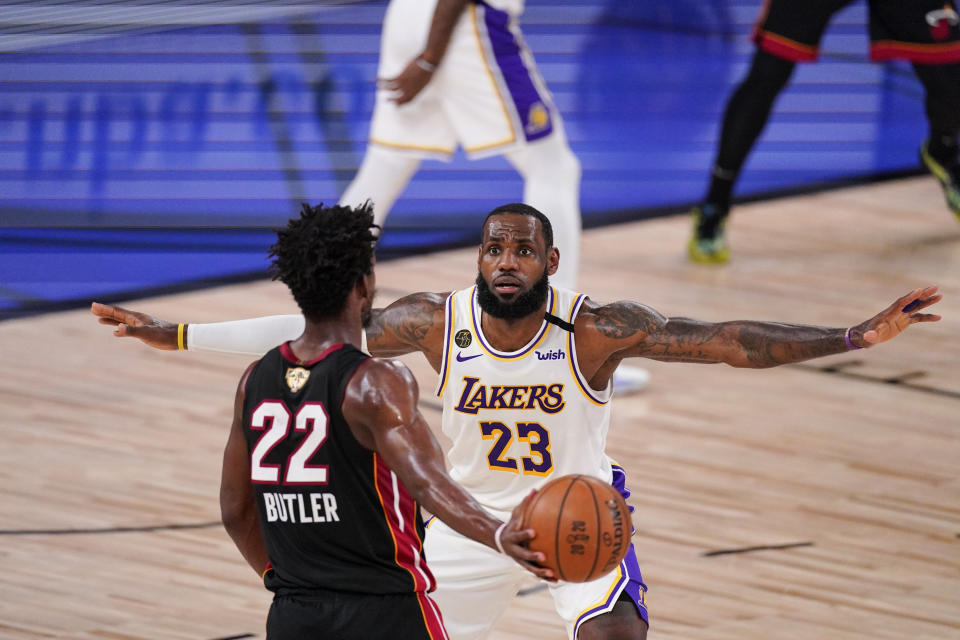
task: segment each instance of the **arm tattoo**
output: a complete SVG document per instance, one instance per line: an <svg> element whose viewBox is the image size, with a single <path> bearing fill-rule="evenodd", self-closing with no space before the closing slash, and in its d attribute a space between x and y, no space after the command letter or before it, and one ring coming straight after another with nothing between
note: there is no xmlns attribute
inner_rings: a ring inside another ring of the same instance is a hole
<svg viewBox="0 0 960 640"><path fill-rule="evenodd" d="M722 343L724 328L722 324L704 323L684 318L672 318L663 325L651 327L651 331L643 341L630 349L628 355L647 357L663 361L680 362L717 362L716 347Z"/></svg>
<svg viewBox="0 0 960 640"><path fill-rule="evenodd" d="M669 319L661 330L650 333L643 342L631 348L628 355L649 357L658 360L680 362L723 363L738 367L765 368L847 351L843 338L843 330L822 327L764 322L742 321L712 323L677 317Z"/></svg>
<svg viewBox="0 0 960 640"><path fill-rule="evenodd" d="M398 338L405 343L414 346L420 347L429 330L433 325L433 308L422 301L401 307L395 317L391 318L390 327Z"/></svg>
<svg viewBox="0 0 960 640"><path fill-rule="evenodd" d="M595 326L605 337L617 340L627 339L639 333L652 334L658 327L657 318L651 310L641 305L627 302L616 302L598 308L595 312Z"/></svg>
<svg viewBox="0 0 960 640"><path fill-rule="evenodd" d="M756 331L751 327L741 327L739 331L739 341L745 353L747 360L756 368L761 368L773 366L781 364L774 355L771 349L771 337L764 332L760 331Z"/></svg>
<svg viewBox="0 0 960 640"><path fill-rule="evenodd" d="M394 356L415 351L430 351L430 345L426 344L430 333L437 321L437 314L440 313L439 322L443 322L443 298L436 294L414 294L395 302L383 309L374 310L366 330L368 348L373 355L384 356Z"/></svg>
<svg viewBox="0 0 960 640"><path fill-rule="evenodd" d="M732 324L737 327L739 341L751 366L757 368L770 367L782 364L797 362L844 352L848 350L843 338L844 330L815 326L783 324L770 322L737 322Z"/></svg>

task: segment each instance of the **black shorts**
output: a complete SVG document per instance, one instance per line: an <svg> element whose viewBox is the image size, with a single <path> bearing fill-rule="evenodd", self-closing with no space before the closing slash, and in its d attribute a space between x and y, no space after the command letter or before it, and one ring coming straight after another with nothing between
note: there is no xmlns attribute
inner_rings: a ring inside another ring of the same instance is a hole
<svg viewBox="0 0 960 640"><path fill-rule="evenodd" d="M303 595L275 595L267 619L267 640L395 640L399 638L414 640L442 640L447 637L437 605L423 592L381 595L361 594L333 591L324 591Z"/></svg>
<svg viewBox="0 0 960 640"><path fill-rule="evenodd" d="M956 0L868 0L870 19L871 59L878 61L898 58L921 64L945 64L960 63L960 19L956 10ZM796 62L817 60L820 39L832 16L854 0L767 0L754 29L753 38L758 47L775 56Z"/></svg>

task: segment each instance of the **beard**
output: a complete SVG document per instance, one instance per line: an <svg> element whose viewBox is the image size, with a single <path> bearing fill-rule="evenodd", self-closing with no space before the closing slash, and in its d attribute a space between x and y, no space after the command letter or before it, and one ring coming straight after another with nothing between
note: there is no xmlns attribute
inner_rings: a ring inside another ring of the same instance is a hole
<svg viewBox="0 0 960 640"><path fill-rule="evenodd" d="M498 299L479 271L476 279L478 304L484 312L495 318L502 319L517 319L525 317L535 312L543 306L547 298L549 289L547 272L545 268L542 277L532 286L530 290L520 294L512 302L504 302Z"/></svg>

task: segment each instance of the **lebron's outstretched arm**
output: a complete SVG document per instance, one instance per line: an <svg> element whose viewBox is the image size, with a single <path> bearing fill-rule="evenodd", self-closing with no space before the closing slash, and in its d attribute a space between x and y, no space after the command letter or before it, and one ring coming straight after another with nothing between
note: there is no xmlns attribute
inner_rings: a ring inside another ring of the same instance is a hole
<svg viewBox="0 0 960 640"><path fill-rule="evenodd" d="M587 317L587 331L577 335L578 347L594 344L587 349L612 349L610 358L643 357L666 361L724 363L737 367L766 368L872 346L896 337L914 323L938 321L941 316L918 312L940 301L941 297L934 285L910 292L870 319L848 328L837 328L759 321L704 322L687 318L667 318L640 303L620 302L594 308Z"/></svg>

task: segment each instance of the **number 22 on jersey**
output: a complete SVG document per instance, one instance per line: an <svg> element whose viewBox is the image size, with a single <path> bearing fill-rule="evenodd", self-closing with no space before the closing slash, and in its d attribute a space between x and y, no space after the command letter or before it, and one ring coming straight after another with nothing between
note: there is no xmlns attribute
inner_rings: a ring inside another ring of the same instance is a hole
<svg viewBox="0 0 960 640"><path fill-rule="evenodd" d="M306 436L288 458L283 483L288 485L311 484L326 484L328 480L328 465L311 465L307 463L327 438L329 419L326 411L322 404L308 401L300 407L293 421L295 432L307 432ZM264 463L264 459L270 451L290 434L291 414L283 403L275 400L266 400L258 405L251 414L250 429L264 431L251 452L251 481L255 483L280 484L280 465Z"/></svg>

